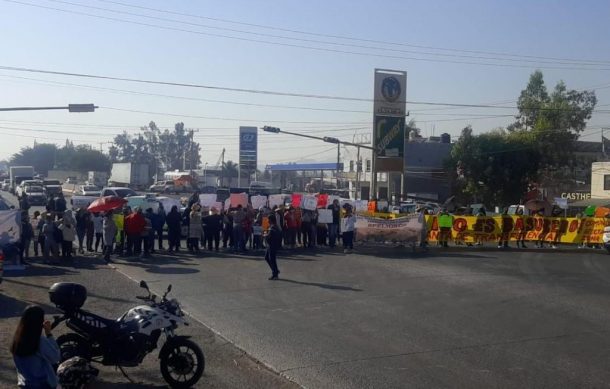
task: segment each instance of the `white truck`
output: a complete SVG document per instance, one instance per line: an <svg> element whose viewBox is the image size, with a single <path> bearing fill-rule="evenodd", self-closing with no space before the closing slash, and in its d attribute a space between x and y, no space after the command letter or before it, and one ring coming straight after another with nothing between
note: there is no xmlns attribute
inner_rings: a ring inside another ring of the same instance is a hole
<svg viewBox="0 0 610 389"><path fill-rule="evenodd" d="M33 180L34 174L34 170L33 166L12 166L9 168L10 186L9 191L14 194L17 187L22 181L29 180Z"/></svg>
<svg viewBox="0 0 610 389"><path fill-rule="evenodd" d="M108 174L107 172L99 171L89 171L88 174L88 184L97 186L102 187L106 186L108 182Z"/></svg>
<svg viewBox="0 0 610 389"><path fill-rule="evenodd" d="M147 164L133 163L113 163L111 175L108 181L109 186L129 187L133 189L147 189L150 184L149 167Z"/></svg>

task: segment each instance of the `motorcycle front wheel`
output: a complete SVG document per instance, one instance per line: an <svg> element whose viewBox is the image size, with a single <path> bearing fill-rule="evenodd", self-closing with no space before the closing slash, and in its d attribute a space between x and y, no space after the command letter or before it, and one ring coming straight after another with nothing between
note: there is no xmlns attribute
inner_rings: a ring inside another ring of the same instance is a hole
<svg viewBox="0 0 610 389"><path fill-rule="evenodd" d="M205 361L203 353L197 344L190 340L182 338L173 340L170 347L165 347L160 354L160 367L162 375L171 388L190 388L200 379L204 371L205 365Z"/></svg>

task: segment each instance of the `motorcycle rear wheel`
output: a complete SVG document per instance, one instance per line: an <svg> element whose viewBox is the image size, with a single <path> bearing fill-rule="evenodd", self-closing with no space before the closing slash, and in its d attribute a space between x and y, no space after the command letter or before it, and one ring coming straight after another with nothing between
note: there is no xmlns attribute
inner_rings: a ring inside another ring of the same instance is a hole
<svg viewBox="0 0 610 389"><path fill-rule="evenodd" d="M197 344L190 340L186 339L177 339L172 342L171 347L164 348L160 354L160 369L163 377L170 387L177 389L189 388L196 384L203 374L205 366L204 354Z"/></svg>
<svg viewBox="0 0 610 389"><path fill-rule="evenodd" d="M91 358L88 344L85 338L75 333L69 333L60 336L57 338L57 342L60 348L61 362L73 357L77 356L82 357L88 360Z"/></svg>

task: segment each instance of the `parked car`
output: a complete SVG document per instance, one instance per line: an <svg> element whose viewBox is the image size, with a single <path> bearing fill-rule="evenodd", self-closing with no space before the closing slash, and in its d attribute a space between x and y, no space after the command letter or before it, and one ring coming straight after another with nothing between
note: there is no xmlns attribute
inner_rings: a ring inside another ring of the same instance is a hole
<svg viewBox="0 0 610 389"><path fill-rule="evenodd" d="M76 190L75 194L77 195L86 196L94 196L99 197L101 194L101 189L98 187L94 185L82 185Z"/></svg>
<svg viewBox="0 0 610 389"><path fill-rule="evenodd" d="M10 179L4 179L2 182L1 186L1 190L4 191L9 191L10 189Z"/></svg>
<svg viewBox="0 0 610 389"><path fill-rule="evenodd" d="M167 181L158 181L154 184L150 186L149 191L157 193L178 193L181 191L181 187L177 186L176 186L174 182L170 180L165 180Z"/></svg>
<svg viewBox="0 0 610 389"><path fill-rule="evenodd" d="M106 196L115 196L123 198L134 196L138 195L137 194L133 189L122 187L104 187L101 192L101 196L105 197Z"/></svg>
<svg viewBox="0 0 610 389"><path fill-rule="evenodd" d="M42 181L38 180L23 180L17 187L15 191L15 194L19 197L23 196L24 192L25 191L27 187L32 186L42 187Z"/></svg>
<svg viewBox="0 0 610 389"><path fill-rule="evenodd" d="M47 202L47 197L44 193L43 186L38 186L29 185L24 188L23 192L26 196L30 205L45 205Z"/></svg>

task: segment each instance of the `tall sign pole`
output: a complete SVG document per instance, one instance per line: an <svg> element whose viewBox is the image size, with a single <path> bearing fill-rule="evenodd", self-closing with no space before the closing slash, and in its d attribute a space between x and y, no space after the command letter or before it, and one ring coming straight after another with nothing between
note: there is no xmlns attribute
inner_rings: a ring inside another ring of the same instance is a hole
<svg viewBox="0 0 610 389"><path fill-rule="evenodd" d="M238 186L241 186L241 172L243 171L247 174L249 183L251 173L257 169L257 141L258 127L249 127L241 126L239 130L239 163Z"/></svg>
<svg viewBox="0 0 610 389"><path fill-rule="evenodd" d="M378 172L397 172L404 173L404 157L406 102L406 91L407 73L403 71L380 69L375 69L374 76L374 88L373 149L371 176L371 196L378 198ZM390 180L388 174L388 185ZM391 194L388 193L388 200Z"/></svg>

